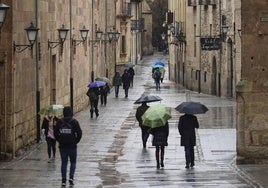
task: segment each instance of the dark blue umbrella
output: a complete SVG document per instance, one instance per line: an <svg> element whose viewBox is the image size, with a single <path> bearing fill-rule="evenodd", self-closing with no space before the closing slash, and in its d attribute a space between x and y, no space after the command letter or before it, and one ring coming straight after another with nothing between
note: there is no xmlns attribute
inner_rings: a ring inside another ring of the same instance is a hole
<svg viewBox="0 0 268 188"><path fill-rule="evenodd" d="M94 88L104 86L106 85L106 82L102 81L93 81L95 82L91 82L88 86L90 88Z"/></svg>
<svg viewBox="0 0 268 188"><path fill-rule="evenodd" d="M181 113L192 114L202 114L207 112L208 110L208 108L204 105L198 102L188 101L190 102L184 102L177 106L175 109Z"/></svg>
<svg viewBox="0 0 268 188"><path fill-rule="evenodd" d="M158 61L154 63L154 67L156 65L160 65L164 67L165 65L163 62L159 61Z"/></svg>

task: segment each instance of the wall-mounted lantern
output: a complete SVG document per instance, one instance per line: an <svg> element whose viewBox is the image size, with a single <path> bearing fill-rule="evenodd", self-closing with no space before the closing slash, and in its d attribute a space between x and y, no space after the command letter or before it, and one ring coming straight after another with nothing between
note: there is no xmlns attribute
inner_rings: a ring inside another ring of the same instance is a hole
<svg viewBox="0 0 268 188"><path fill-rule="evenodd" d="M89 30L87 29L86 28L84 25L82 29L80 29L80 32L82 40L80 40L72 39L72 45L75 46L79 45L80 43L84 43L87 39L88 34Z"/></svg>
<svg viewBox="0 0 268 188"><path fill-rule="evenodd" d="M35 43L37 36L39 28L35 27L32 22L31 22L30 26L26 28L25 27L26 34L27 32L27 37L30 44L25 45L21 45L15 44L15 40L13 43L13 48L14 52L16 52L20 53L27 49L30 49L31 51L32 56L33 54L33 46Z"/></svg>
<svg viewBox="0 0 268 188"><path fill-rule="evenodd" d="M222 30L221 37L222 41L225 41L228 31L228 26L224 25L221 26Z"/></svg>

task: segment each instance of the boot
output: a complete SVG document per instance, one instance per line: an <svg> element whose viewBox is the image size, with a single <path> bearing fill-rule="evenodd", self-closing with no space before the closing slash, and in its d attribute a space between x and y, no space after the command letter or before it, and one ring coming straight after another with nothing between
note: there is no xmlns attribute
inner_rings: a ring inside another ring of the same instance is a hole
<svg viewBox="0 0 268 188"><path fill-rule="evenodd" d="M90 110L90 114L91 116L89 117L93 118L93 113L94 113L92 109Z"/></svg>
<svg viewBox="0 0 268 188"><path fill-rule="evenodd" d="M161 148L161 167L164 167L164 148Z"/></svg>
<svg viewBox="0 0 268 188"><path fill-rule="evenodd" d="M157 163L157 169L160 169L160 164L158 160Z"/></svg>

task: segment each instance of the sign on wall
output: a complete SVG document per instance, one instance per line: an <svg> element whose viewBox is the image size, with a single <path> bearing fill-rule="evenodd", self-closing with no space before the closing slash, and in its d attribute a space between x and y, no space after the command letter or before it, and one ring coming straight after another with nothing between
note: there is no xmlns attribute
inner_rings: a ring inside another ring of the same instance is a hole
<svg viewBox="0 0 268 188"><path fill-rule="evenodd" d="M220 42L220 38L218 37L201 37L200 39L201 49L204 50L219 50L221 47Z"/></svg>

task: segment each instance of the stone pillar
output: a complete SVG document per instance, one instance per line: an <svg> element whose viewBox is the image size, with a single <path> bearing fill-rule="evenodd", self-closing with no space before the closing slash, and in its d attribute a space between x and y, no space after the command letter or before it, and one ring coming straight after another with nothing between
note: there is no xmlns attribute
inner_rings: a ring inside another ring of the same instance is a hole
<svg viewBox="0 0 268 188"><path fill-rule="evenodd" d="M267 51L268 39L268 2L261 0L250 1L246 0L241 0L241 28L242 32L241 39L241 81L236 85L237 103L237 164L246 164L251 163L255 164L268 163L268 86L268 55Z"/></svg>

